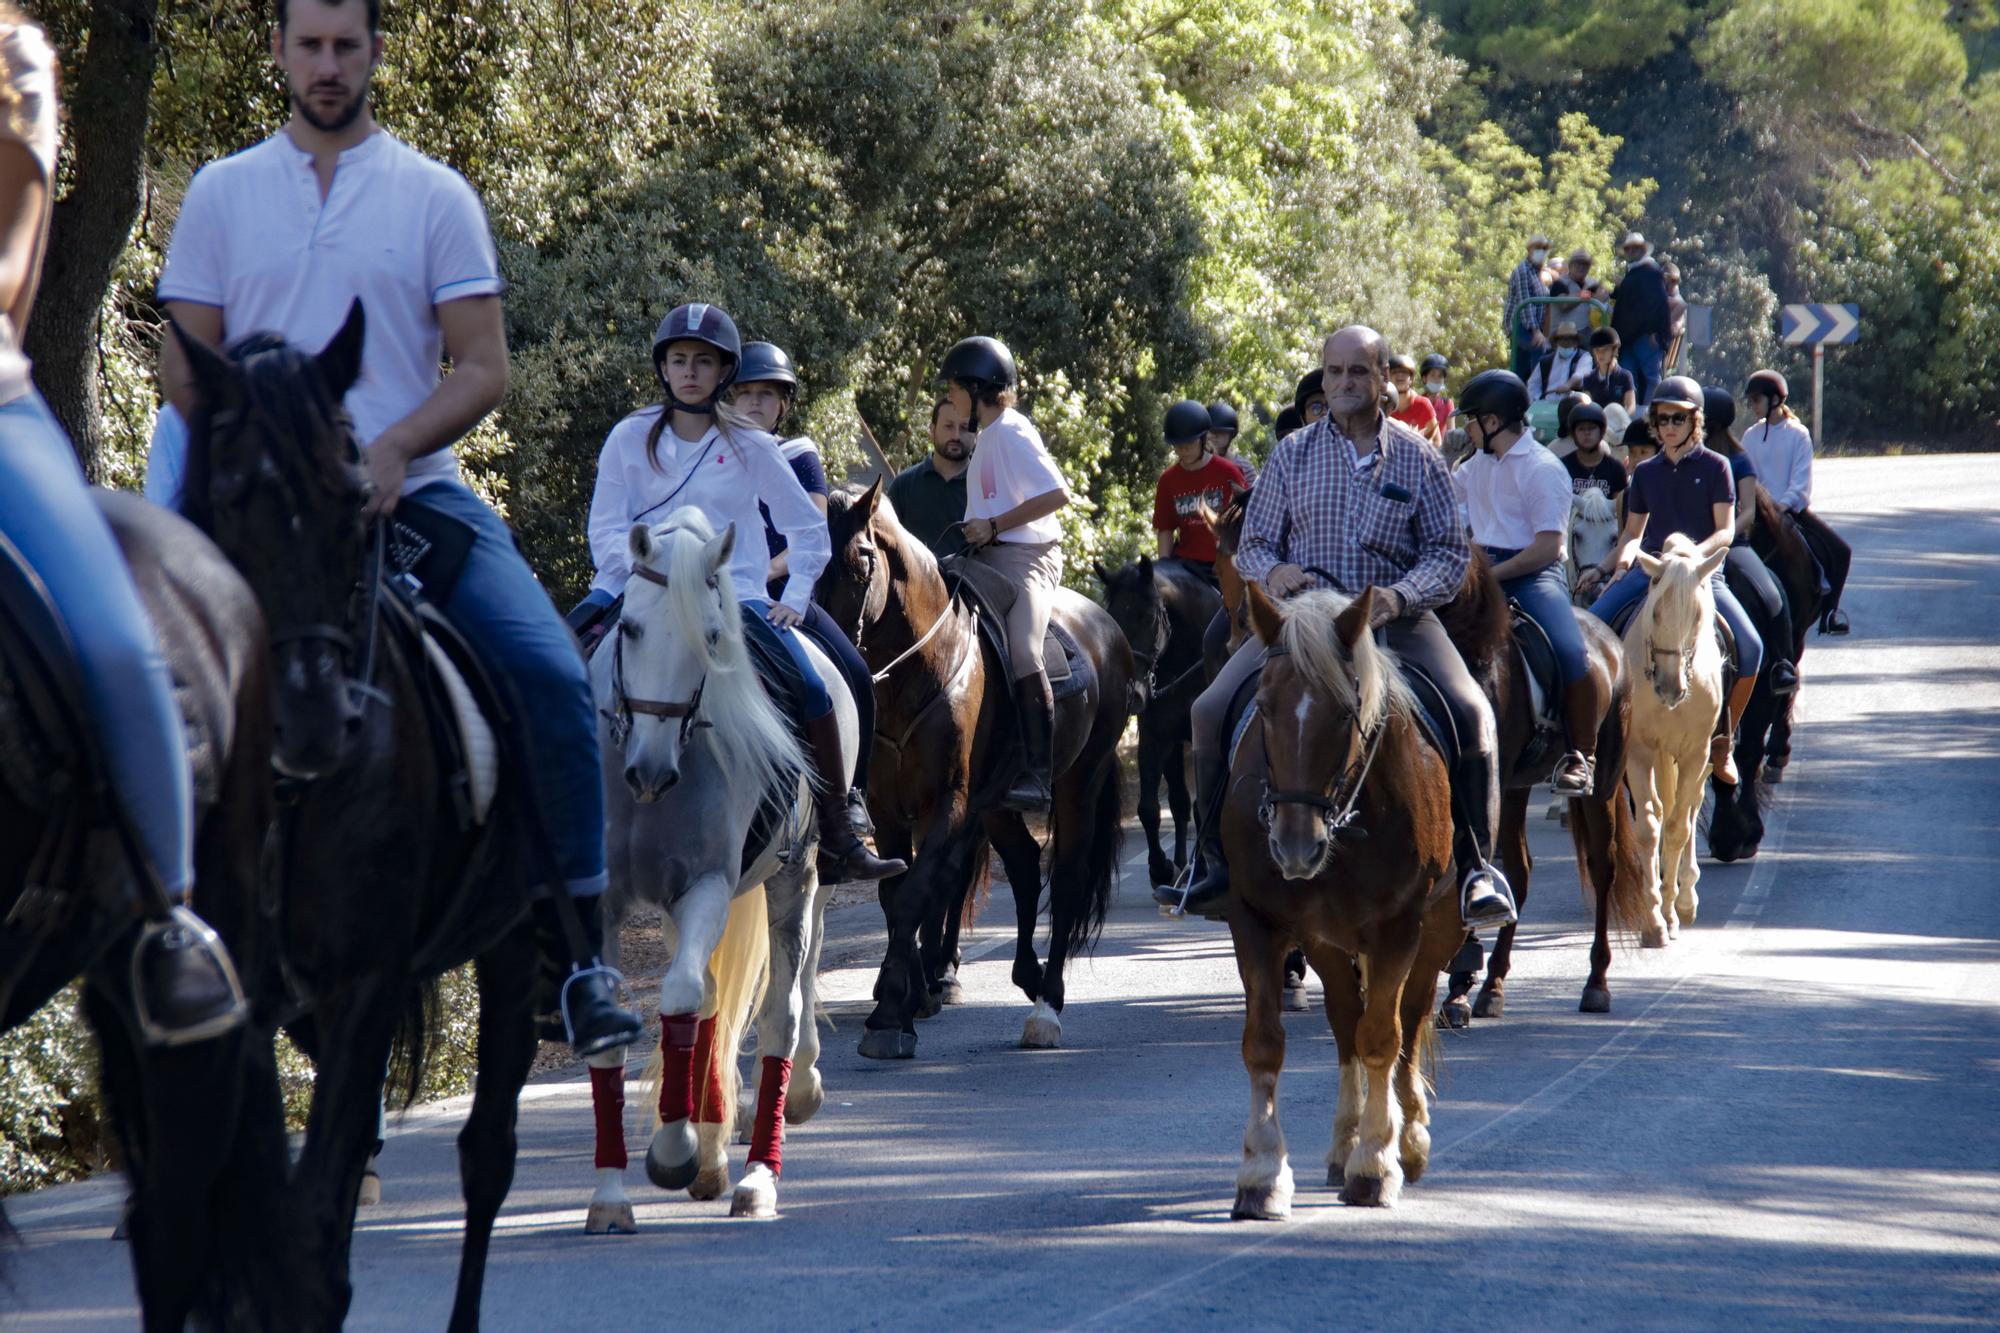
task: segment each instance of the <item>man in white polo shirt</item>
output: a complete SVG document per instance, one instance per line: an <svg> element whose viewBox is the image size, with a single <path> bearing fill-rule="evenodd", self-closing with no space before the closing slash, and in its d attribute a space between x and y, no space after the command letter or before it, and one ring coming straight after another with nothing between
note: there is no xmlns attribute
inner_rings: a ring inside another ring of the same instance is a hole
<svg viewBox="0 0 2000 1333"><path fill-rule="evenodd" d="M1564 717L1571 747L1558 763L1551 783L1558 794L1583 797L1592 791L1595 741L1610 701L1600 683L1591 673L1583 633L1572 605L1565 570L1565 551L1572 499L1569 474L1561 462L1524 429L1531 398L1527 387L1511 371L1491 370L1474 377L1461 392L1456 411L1476 449L1453 475L1466 505L1473 541L1484 548L1504 592L1543 628L1553 646L1564 691Z"/></svg>
<svg viewBox="0 0 2000 1333"><path fill-rule="evenodd" d="M969 558L993 568L1020 591L1007 619L1015 704L1023 729L1023 767L1004 798L1007 808L1030 812L1048 812L1052 802L1052 741L1054 701L1044 668L1044 638L1063 568L1059 511L1070 502L1062 476L1033 423L1013 407L1019 376L1010 350L997 339L973 336L956 344L944 359L941 376L949 386L948 400L976 432L976 445L967 474L965 535Z"/></svg>
<svg viewBox="0 0 2000 1333"><path fill-rule="evenodd" d="M267 330L311 351L330 340L357 298L365 308L366 334L361 376L346 398L373 490L365 512L374 519L407 505L471 529L474 543L441 609L530 706L516 710L523 728L516 745L559 875L578 908L592 955L600 946L599 900L606 884L602 785L593 700L581 657L559 614L516 549L504 522L461 482L451 446L501 401L508 377L498 261L481 202L460 174L419 154L377 127L368 108L369 81L382 53L379 0L277 0L272 52L289 85L293 115L272 138L200 170L189 186L160 281L158 294L183 332L216 345ZM640 1021L617 1005L615 977L590 957L576 958L564 995L572 1042L585 1054L637 1040ZM191 420L197 395L184 357L171 337L164 342L161 373L167 397ZM537 916L552 917L554 903L538 899ZM454 373L442 377L439 361L448 354Z"/></svg>

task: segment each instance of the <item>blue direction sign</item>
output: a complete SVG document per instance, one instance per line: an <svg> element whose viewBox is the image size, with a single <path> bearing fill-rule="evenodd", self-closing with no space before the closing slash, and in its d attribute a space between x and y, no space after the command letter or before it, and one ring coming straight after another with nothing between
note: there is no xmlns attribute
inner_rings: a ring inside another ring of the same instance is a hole
<svg viewBox="0 0 2000 1333"><path fill-rule="evenodd" d="M1791 304L1783 307L1781 323L1781 341L1787 345L1851 344L1858 340L1859 308L1857 304Z"/></svg>

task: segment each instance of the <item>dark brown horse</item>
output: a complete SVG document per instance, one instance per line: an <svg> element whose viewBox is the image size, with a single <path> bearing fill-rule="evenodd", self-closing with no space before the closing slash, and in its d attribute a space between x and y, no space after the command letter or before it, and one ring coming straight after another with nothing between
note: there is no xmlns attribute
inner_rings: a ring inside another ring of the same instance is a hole
<svg viewBox="0 0 2000 1333"><path fill-rule="evenodd" d="M1424 1063L1436 1036L1430 1016L1439 974L1465 935L1450 875L1452 831L1448 774L1442 757L1422 739L1397 667L1368 631L1373 589L1350 603L1337 592L1308 592L1280 606L1253 585L1247 595L1253 632L1271 649L1257 692L1256 713L1231 764L1221 834L1232 870L1232 893L1225 910L1247 999L1242 1052L1253 1095L1232 1217L1276 1219L1290 1214L1292 1179L1276 1104L1286 1040L1281 1017L1284 956L1295 940L1302 943L1322 981L1340 1063L1339 1091L1326 1177L1350 1204L1387 1205L1426 1169L1430 1148Z"/></svg>
<svg viewBox="0 0 2000 1333"><path fill-rule="evenodd" d="M1091 942L1104 919L1114 887L1121 816L1116 746L1129 717L1135 673L1132 654L1107 612L1067 590L1057 597L1054 616L1090 658L1096 679L1089 689L1058 702L1055 721L1054 802L1048 825L1054 852L1049 878L1050 946L1046 967L1037 958L1033 936L1042 892L1041 847L1023 816L984 799L1010 733L1001 661L962 601L954 599L932 553L901 526L878 483L862 493L832 496L829 517L835 553L816 590L817 599L851 637L877 676L877 730L868 797L882 853L911 861L907 874L883 882L880 892L890 938L859 1050L871 1058L910 1058L916 1046L915 1020L933 1009L953 975L959 910L990 847L999 852L1015 895L1018 929L1013 978L1034 1006L1021 1037L1023 1047L1059 1045L1066 960Z"/></svg>
<svg viewBox="0 0 2000 1333"><path fill-rule="evenodd" d="M1582 1012L1609 1013L1609 932L1636 929L1646 915L1635 831L1624 785L1624 758L1630 687L1621 644L1608 627L1584 610L1571 608L1584 634L1591 672L1608 707L1597 738L1594 791L1570 802L1570 826L1587 901L1594 895L1595 918L1590 971L1580 1003ZM1531 692L1516 645L1508 603L1483 551L1475 549L1457 597L1438 611L1443 625L1493 706L1497 726L1502 790L1496 848L1520 909L1526 910L1533 864L1527 837L1529 803L1533 788L1549 779L1563 746L1555 742L1531 758L1537 731ZM1448 1026L1464 1027L1471 1016L1498 1017L1504 1013L1505 988L1517 926L1510 924L1498 933L1476 1003L1466 1006L1474 972L1454 967L1442 1016Z"/></svg>

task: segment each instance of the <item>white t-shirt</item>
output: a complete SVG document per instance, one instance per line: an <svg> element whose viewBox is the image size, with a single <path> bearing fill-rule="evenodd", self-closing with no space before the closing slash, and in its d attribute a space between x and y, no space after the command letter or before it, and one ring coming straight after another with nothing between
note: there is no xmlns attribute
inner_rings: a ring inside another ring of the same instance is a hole
<svg viewBox="0 0 2000 1333"><path fill-rule="evenodd" d="M0 77L5 79L12 104L0 118L0 138L26 147L40 173L45 189L41 217L35 239L32 274L38 273L48 241L58 139L57 57L42 30L28 21L0 28ZM0 311L0 403L10 402L32 391L31 366L20 347L20 331L14 328L10 314Z"/></svg>
<svg viewBox="0 0 2000 1333"><path fill-rule="evenodd" d="M993 519L1024 502L1064 486L1063 476L1035 426L1022 414L1010 407L978 433L976 448L967 472L967 519ZM1061 522L1055 513L1000 533L998 541L1021 543L1049 543L1061 540Z"/></svg>
<svg viewBox="0 0 2000 1333"><path fill-rule="evenodd" d="M1756 470L1758 479L1780 508L1796 512L1810 507L1812 483L1813 444L1809 430L1800 421L1780 418L1773 426L1758 421L1742 436L1742 444Z"/></svg>
<svg viewBox="0 0 2000 1333"><path fill-rule="evenodd" d="M225 342L258 331L276 332L306 351L317 351L338 332L354 299L363 303L366 327L361 377L344 399L363 446L424 402L440 382L443 345L434 307L453 300L498 294L505 289L482 203L465 178L380 131L342 153L323 203L313 160L284 133L201 169L189 185L159 284L159 298L218 307L223 313ZM412 461L403 493L458 474L455 456L446 448Z"/></svg>
<svg viewBox="0 0 2000 1333"><path fill-rule="evenodd" d="M1477 450L1453 473L1464 499L1473 539L1479 545L1517 551L1531 545L1539 533L1568 531L1573 492L1567 469L1547 448L1524 434L1501 457Z"/></svg>
<svg viewBox="0 0 2000 1333"><path fill-rule="evenodd" d="M814 585L831 557L831 539L826 520L809 499L773 436L753 428L732 429L733 447L714 424L698 441L682 441L669 426L659 437L657 469L647 457L646 439L663 408L655 406L627 416L613 427L601 450L587 530L596 571L592 586L617 596L630 579L629 533L636 522L658 525L687 505L701 509L719 533L732 521L737 530L729 568L738 598L765 597L770 559L759 502L769 508L772 525L788 540L789 562L782 603L803 614L810 602Z"/></svg>

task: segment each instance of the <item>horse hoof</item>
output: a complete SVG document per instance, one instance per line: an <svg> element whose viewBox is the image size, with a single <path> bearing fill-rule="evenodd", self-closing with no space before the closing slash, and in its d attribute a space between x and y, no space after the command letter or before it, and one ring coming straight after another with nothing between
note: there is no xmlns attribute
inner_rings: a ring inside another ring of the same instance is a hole
<svg viewBox="0 0 2000 1333"><path fill-rule="evenodd" d="M1343 1202L1351 1206L1364 1207L1387 1207L1390 1201L1385 1180L1381 1177L1363 1176L1345 1177L1340 1196Z"/></svg>
<svg viewBox="0 0 2000 1333"><path fill-rule="evenodd" d="M1023 1049L1055 1049L1061 1046L1062 1026L1058 1013L1045 1002L1041 1002L1025 1022L1019 1045Z"/></svg>
<svg viewBox="0 0 2000 1333"><path fill-rule="evenodd" d="M1239 1186L1231 1211L1232 1220L1284 1221L1289 1218L1291 1211L1291 1190L1280 1181L1266 1185L1253 1187Z"/></svg>
<svg viewBox="0 0 2000 1333"><path fill-rule="evenodd" d="M959 1006L964 1004L964 989L955 975L948 975L941 983L937 996L943 1006Z"/></svg>
<svg viewBox="0 0 2000 1333"><path fill-rule="evenodd" d="M1438 1018L1438 1026L1449 1029L1464 1029L1470 1026L1472 1011L1467 1002L1462 998L1447 1000L1441 1007Z"/></svg>
<svg viewBox="0 0 2000 1333"><path fill-rule="evenodd" d="M912 1059L916 1048L916 1035L896 1029L866 1029L858 1046L858 1053L865 1058L883 1060Z"/></svg>
<svg viewBox="0 0 2000 1333"><path fill-rule="evenodd" d="M687 1188L695 1179L699 1171L697 1159L698 1147L696 1134L690 1122L678 1121L671 1125L662 1125L655 1133L646 1153L645 1167L648 1178L658 1188L671 1191Z"/></svg>
<svg viewBox="0 0 2000 1333"><path fill-rule="evenodd" d="M1641 947L1648 949L1659 949L1667 947L1669 937L1665 926L1648 926L1641 931Z"/></svg>
<svg viewBox="0 0 2000 1333"><path fill-rule="evenodd" d="M924 994L918 1006L917 1017L921 1019L929 1019L937 1016L944 1006L941 989L929 989Z"/></svg>
<svg viewBox="0 0 2000 1333"><path fill-rule="evenodd" d="M587 1214L585 1232L592 1235L634 1235L638 1230L632 1206L629 1202L616 1203L591 1203Z"/></svg>
<svg viewBox="0 0 2000 1333"><path fill-rule="evenodd" d="M1766 763L1760 780L1766 785L1773 786L1782 784L1784 777L1785 770L1783 766Z"/></svg>
<svg viewBox="0 0 2000 1333"><path fill-rule="evenodd" d="M777 1180L765 1164L752 1162L747 1168L744 1176L734 1189L730 1214L731 1218L769 1219L777 1217Z"/></svg>
<svg viewBox="0 0 2000 1333"><path fill-rule="evenodd" d="M687 1188L689 1197L697 1201L711 1201L719 1198L730 1189L726 1163L722 1166L702 1168Z"/></svg>
<svg viewBox="0 0 2000 1333"><path fill-rule="evenodd" d="M1608 987L1587 986L1583 992L1579 1008L1579 1012L1605 1014L1611 1013L1611 998Z"/></svg>
<svg viewBox="0 0 2000 1333"><path fill-rule="evenodd" d="M1504 993L1488 987L1483 987L1472 1009L1473 1016L1479 1018L1497 1018L1504 1015L1505 1007Z"/></svg>
<svg viewBox="0 0 2000 1333"><path fill-rule="evenodd" d="M381 1180L378 1172L371 1168L365 1170L360 1182L357 1194L357 1207L366 1207L379 1205L381 1201Z"/></svg>
<svg viewBox="0 0 2000 1333"><path fill-rule="evenodd" d="M1312 1007L1309 994L1306 986L1302 981L1297 984L1289 984L1284 987L1283 1002L1283 1009L1290 1012L1309 1012Z"/></svg>

